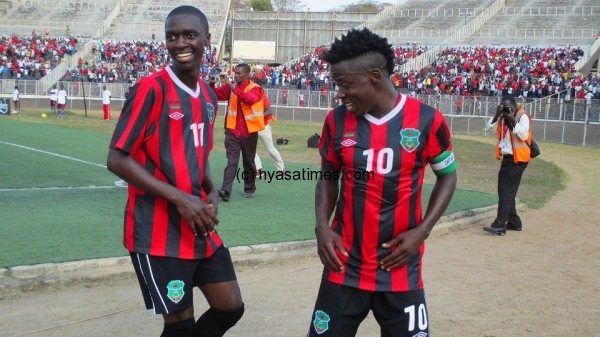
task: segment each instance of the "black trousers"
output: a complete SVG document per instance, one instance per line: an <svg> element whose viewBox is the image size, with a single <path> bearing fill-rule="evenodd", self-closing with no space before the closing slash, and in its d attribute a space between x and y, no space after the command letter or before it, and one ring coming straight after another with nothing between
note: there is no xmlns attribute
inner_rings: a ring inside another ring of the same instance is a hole
<svg viewBox="0 0 600 337"><path fill-rule="evenodd" d="M237 174L240 152L242 156L243 168L244 173L239 174L244 181L244 191L247 193L254 193L256 188L255 181L256 169L254 161L257 146L258 136L258 132L250 133L247 138L242 136L236 138L232 132L226 129L225 134L225 145L227 161L227 164L224 171L224 175L222 189L231 195L233 182Z"/></svg>
<svg viewBox="0 0 600 337"><path fill-rule="evenodd" d="M528 163L524 162L514 163L513 155L504 155L502 160L500 169L498 175L498 192L499 200L497 213L497 217L492 225L495 227L506 227L507 223L513 226L521 226L522 224L521 220L516 211L516 202L515 200L522 176Z"/></svg>

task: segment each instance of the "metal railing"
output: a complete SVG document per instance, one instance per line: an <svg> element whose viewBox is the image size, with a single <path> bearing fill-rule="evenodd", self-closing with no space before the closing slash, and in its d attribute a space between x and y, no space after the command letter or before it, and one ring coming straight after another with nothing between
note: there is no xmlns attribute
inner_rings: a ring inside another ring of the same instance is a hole
<svg viewBox="0 0 600 337"><path fill-rule="evenodd" d="M541 98L518 98L517 100L531 116L535 140L585 146L600 146L600 99L587 100L566 97L563 93ZM453 133L491 136L495 136L495 130L486 129L486 124L494 114L501 100L501 96L470 96L466 97L451 95L424 95L415 95L418 99L442 112L445 116L448 125ZM271 102L273 113L279 120L322 123L327 113L338 104L335 93L331 92L325 94L319 91L275 89L264 89ZM103 85L107 85L112 94L113 111L118 112L125 102L124 96L128 89L128 84L81 83L77 82L64 82L68 94L67 109L83 111L84 107L93 114L100 116L102 109L101 93ZM49 98L47 94L35 95L38 81L19 81L22 108L49 108ZM15 84L15 80L0 80L0 97L10 98ZM220 103L219 115L225 111L225 103ZM84 106L83 92L86 97Z"/></svg>

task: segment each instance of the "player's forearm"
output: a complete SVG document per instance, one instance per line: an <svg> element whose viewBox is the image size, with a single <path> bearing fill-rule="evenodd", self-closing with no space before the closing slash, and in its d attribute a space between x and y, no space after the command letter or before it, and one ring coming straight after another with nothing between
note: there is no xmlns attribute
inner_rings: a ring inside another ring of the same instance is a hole
<svg viewBox="0 0 600 337"><path fill-rule="evenodd" d="M205 173L203 179L202 188L206 194L218 193L217 188L211 176L210 167L209 163L206 164Z"/></svg>
<svg viewBox="0 0 600 337"><path fill-rule="evenodd" d="M316 227L322 226L329 227L329 220L335 208L338 192L338 185L337 180L328 180L318 180L315 191L315 205Z"/></svg>
<svg viewBox="0 0 600 337"><path fill-rule="evenodd" d="M167 183L157 179L146 170L136 161L129 155L121 151L110 148L107 160L107 166L108 170L114 173L128 183L150 194L167 200L172 203L176 203L181 199L184 192L173 186Z"/></svg>
<svg viewBox="0 0 600 337"><path fill-rule="evenodd" d="M457 179L456 171L444 176L438 177L431 193L426 212L422 222L416 229L423 231L425 237L428 237L437 221L441 218L451 200L456 187Z"/></svg>

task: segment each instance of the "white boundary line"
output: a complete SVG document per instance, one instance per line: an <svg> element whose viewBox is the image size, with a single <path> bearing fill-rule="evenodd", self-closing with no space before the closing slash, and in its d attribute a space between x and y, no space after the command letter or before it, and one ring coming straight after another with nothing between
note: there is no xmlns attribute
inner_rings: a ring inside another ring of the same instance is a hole
<svg viewBox="0 0 600 337"><path fill-rule="evenodd" d="M0 143L20 148L28 150L42 153L74 161L92 165L100 167L105 169L108 168L104 165L99 164L88 161L83 160L72 157L67 156L51 152L33 148L22 145L12 143L3 141L0 141Z"/></svg>
<svg viewBox="0 0 600 337"><path fill-rule="evenodd" d="M79 189L77 190L92 189L107 189L122 188L127 186L119 186L116 181L114 185L110 185L96 186L92 185L88 186L78 186L56 187L39 187L19 188L9 189L11 188L4 189L0 189L0 192L4 192L27 191L32 191L55 190L72 190Z"/></svg>

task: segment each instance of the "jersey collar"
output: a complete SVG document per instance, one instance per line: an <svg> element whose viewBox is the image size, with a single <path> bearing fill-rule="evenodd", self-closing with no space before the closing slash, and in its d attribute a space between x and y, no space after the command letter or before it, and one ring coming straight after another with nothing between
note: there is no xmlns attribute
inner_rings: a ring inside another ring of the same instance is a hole
<svg viewBox="0 0 600 337"><path fill-rule="evenodd" d="M406 96L400 93L399 98L396 105L389 113L385 115L381 118L377 118L369 114L365 114L364 116L369 122L374 124L377 125L381 125L387 122L397 115L402 109L404 105L406 100Z"/></svg>
<svg viewBox="0 0 600 337"><path fill-rule="evenodd" d="M174 73L169 64L169 66L165 67L166 70L169 75L174 83L180 88L186 92L191 96L194 98L198 98L198 97L200 93L200 85L197 85L196 90L194 91L183 83Z"/></svg>

